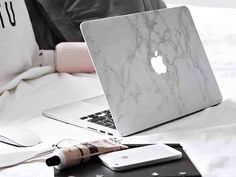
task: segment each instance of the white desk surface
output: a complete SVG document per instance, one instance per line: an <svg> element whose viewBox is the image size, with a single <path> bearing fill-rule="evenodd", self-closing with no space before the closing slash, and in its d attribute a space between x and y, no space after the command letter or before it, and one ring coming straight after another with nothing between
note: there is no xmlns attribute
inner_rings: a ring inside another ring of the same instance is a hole
<svg viewBox="0 0 236 177"><path fill-rule="evenodd" d="M191 159L204 177L231 177L235 176L236 170L236 97L235 89L236 77L236 53L235 49L236 41L236 11L232 9L216 9L197 7L190 7L192 14L201 37L217 80L223 95L224 99L223 103L215 107L212 107L183 119L140 133L139 136L144 135L148 135L141 138L164 142L176 142L181 143ZM102 135L73 126L61 123L41 116L42 110L69 102L94 96L103 93L96 76L87 74L81 74L71 75L63 73L61 74L50 74L34 80L22 81L17 88L0 96L0 122L1 126L10 125L15 125L27 128L38 133L43 141L43 143L33 148L38 149L47 147L61 139L68 138L76 138L83 142L94 139L102 138ZM53 177L53 169L46 166L43 159L39 159L34 161L14 167L0 170L0 177L10 177L14 176L25 177L31 176L38 177ZM23 150L21 149L0 143L0 153Z"/></svg>

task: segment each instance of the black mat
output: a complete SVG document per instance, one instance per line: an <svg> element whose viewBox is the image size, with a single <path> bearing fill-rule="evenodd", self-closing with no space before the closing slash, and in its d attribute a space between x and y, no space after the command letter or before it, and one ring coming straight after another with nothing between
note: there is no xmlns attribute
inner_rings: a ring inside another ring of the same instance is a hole
<svg viewBox="0 0 236 177"><path fill-rule="evenodd" d="M78 166L71 168L65 169L61 171L55 169L54 171L55 173L55 177L67 177L71 176L78 177L155 177L155 175L159 177L179 177L183 176L188 177L201 177L200 173L198 171L184 151L181 145L177 144L166 144L172 147L176 149L176 150L181 151L183 155L182 159L153 165L148 166L125 171L121 172L115 172L111 170L105 166L100 163L98 158L96 158L86 163L78 165ZM141 154L144 155L146 154Z"/></svg>

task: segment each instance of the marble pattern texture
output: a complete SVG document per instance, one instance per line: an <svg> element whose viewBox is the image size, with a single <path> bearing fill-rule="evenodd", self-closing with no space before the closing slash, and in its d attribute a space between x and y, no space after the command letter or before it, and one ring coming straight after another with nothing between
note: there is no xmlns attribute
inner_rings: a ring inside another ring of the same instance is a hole
<svg viewBox="0 0 236 177"><path fill-rule="evenodd" d="M189 11L186 7L179 7L175 8L159 10L146 12L85 22L81 26L82 31L86 41L98 75L100 80L118 130L121 135L124 136L167 122L185 115L219 103L222 99L221 95L197 31ZM167 72L160 75L156 73L151 65L151 59L155 54L155 50L163 58L163 62L167 67Z"/></svg>

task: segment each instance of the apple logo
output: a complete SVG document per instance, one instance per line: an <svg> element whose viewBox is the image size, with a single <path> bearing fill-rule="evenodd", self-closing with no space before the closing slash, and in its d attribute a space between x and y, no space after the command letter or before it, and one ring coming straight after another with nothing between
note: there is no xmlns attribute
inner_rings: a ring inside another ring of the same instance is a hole
<svg viewBox="0 0 236 177"><path fill-rule="evenodd" d="M163 63L163 59L162 56L158 55L158 51L156 49L155 53L155 57L152 57L151 60L151 64L156 73L160 75L160 74L165 73L166 73L167 69L166 65Z"/></svg>

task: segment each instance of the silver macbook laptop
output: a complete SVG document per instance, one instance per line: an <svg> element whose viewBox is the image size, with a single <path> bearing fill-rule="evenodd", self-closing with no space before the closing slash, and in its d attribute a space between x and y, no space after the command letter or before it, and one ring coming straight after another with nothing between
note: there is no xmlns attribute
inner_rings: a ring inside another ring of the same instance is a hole
<svg viewBox="0 0 236 177"><path fill-rule="evenodd" d="M103 133L115 134L116 131L122 136L126 136L176 119L192 113L217 104L221 102L222 98L217 84L189 10L185 7L177 7L173 8L151 11L127 15L84 22L81 25L81 29L89 50L92 59L104 91L105 97L98 97L73 103L44 111L45 116L75 125L91 129Z"/></svg>

